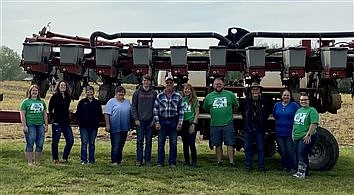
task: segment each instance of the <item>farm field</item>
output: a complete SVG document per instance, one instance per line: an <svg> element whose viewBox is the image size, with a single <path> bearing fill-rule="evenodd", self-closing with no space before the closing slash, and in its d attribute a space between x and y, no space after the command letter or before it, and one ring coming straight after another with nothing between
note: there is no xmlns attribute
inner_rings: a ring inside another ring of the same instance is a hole
<svg viewBox="0 0 354 195"><path fill-rule="evenodd" d="M26 164L23 152L24 142L21 126L17 124L0 123L0 194L143 194L268 194L354 194L354 142L354 114L353 101L349 95L342 95L343 104L337 115L326 113L321 115L321 125L332 132L341 146L338 160L336 165L331 171L310 171L311 176L303 180L294 179L289 174L280 171L280 158L278 154L266 159L266 165L269 170L265 174L254 171L248 172L243 169L244 154L242 150L236 153L236 168L231 168L225 165L221 167L216 166L214 151L209 150L208 141L198 141L197 145L198 153L198 168L182 167L183 162L182 145L179 140L178 147L177 168L164 167L160 168L156 167L157 149L157 143L154 139L152 159L153 167L135 167L135 160L136 143L134 139L128 139L123 154L123 163L119 166L110 166L110 148L109 135L100 128L96 146L96 165L80 165L80 142L78 128L74 127L75 141L70 157L69 164L55 165L51 163L51 127L46 135L42 161L41 165L30 167ZM4 93L4 101L0 103L0 108L4 110L17 110L20 103L24 98L29 82L0 82L0 93ZM126 87L128 91L127 97L130 98L135 86L130 85ZM59 150L61 154L65 142L61 140ZM74 101L70 108L74 111L78 101ZM50 91L46 99L47 104L50 96ZM168 143L166 147L168 154Z"/></svg>

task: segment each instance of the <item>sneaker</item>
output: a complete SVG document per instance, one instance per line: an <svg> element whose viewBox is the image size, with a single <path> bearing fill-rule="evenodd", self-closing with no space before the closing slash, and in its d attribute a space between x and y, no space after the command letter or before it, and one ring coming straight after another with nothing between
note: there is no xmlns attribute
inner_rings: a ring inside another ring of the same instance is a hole
<svg viewBox="0 0 354 195"><path fill-rule="evenodd" d="M141 165L142 167L142 163L139 161L137 161L136 164L136 166L140 167Z"/></svg>
<svg viewBox="0 0 354 195"><path fill-rule="evenodd" d="M267 170L267 169L263 167L259 167L261 168L258 168L258 172L266 172Z"/></svg>
<svg viewBox="0 0 354 195"><path fill-rule="evenodd" d="M219 162L218 160L217 165L218 166L223 166L223 162L221 161Z"/></svg>
<svg viewBox="0 0 354 195"><path fill-rule="evenodd" d="M170 167L171 168L176 168L176 165L175 164L171 164Z"/></svg>
<svg viewBox="0 0 354 195"><path fill-rule="evenodd" d="M59 160L53 160L53 164L59 164L60 163Z"/></svg>
<svg viewBox="0 0 354 195"><path fill-rule="evenodd" d="M64 160L60 161L60 163L65 164L69 164L69 161L66 159L62 159Z"/></svg>
<svg viewBox="0 0 354 195"><path fill-rule="evenodd" d="M86 165L87 163L88 162L82 161L81 160L81 165Z"/></svg>
<svg viewBox="0 0 354 195"><path fill-rule="evenodd" d="M254 169L251 167L247 167L244 169L248 172L250 172Z"/></svg>
<svg viewBox="0 0 354 195"><path fill-rule="evenodd" d="M145 167L146 166L150 167L151 166L151 162L150 161L146 161L145 163Z"/></svg>
<svg viewBox="0 0 354 195"><path fill-rule="evenodd" d="M231 168L235 168L236 166L237 165L233 162L231 163L229 163L229 165Z"/></svg>
<svg viewBox="0 0 354 195"><path fill-rule="evenodd" d="M190 163L189 162L185 162L184 161L183 166L190 166Z"/></svg>
<svg viewBox="0 0 354 195"><path fill-rule="evenodd" d="M192 168L197 168L197 165L194 161L191 165Z"/></svg>
<svg viewBox="0 0 354 195"><path fill-rule="evenodd" d="M157 167L163 167L163 165L161 164L157 164Z"/></svg>
<svg viewBox="0 0 354 195"><path fill-rule="evenodd" d="M111 163L112 166L118 166L118 163L116 162Z"/></svg>
<svg viewBox="0 0 354 195"><path fill-rule="evenodd" d="M305 173L298 172L292 175L293 177L301 179L305 178Z"/></svg>

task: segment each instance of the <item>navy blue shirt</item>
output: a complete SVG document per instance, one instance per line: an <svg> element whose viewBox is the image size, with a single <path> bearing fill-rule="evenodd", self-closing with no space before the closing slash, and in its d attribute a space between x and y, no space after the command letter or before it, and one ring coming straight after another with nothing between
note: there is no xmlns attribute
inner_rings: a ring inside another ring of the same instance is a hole
<svg viewBox="0 0 354 195"><path fill-rule="evenodd" d="M273 110L273 116L275 119L276 131L276 135L279 136L291 136L292 132L294 117L296 112L300 107L299 103L294 102L290 102L285 106L284 107L281 101L275 104Z"/></svg>
<svg viewBox="0 0 354 195"><path fill-rule="evenodd" d="M80 128L93 128L97 129L99 125L99 121L103 116L102 109L100 104L98 100L94 98L93 98L91 102L87 97L85 98L80 100L78 104L76 114L79 124Z"/></svg>

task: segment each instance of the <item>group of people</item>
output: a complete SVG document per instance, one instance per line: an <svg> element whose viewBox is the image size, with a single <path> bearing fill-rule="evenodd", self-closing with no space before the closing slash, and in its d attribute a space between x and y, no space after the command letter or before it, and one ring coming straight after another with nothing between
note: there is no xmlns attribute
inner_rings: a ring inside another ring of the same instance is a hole
<svg viewBox="0 0 354 195"><path fill-rule="evenodd" d="M174 81L172 76L167 76L165 80L166 88L158 94L151 86L152 77L145 74L142 78L142 85L133 93L132 102L125 98L126 90L123 86L116 87L114 97L108 101L103 112L99 101L94 98L94 88L90 86L86 87L86 97L78 102L76 114L80 128L81 146L81 164L95 163L95 142L100 120L103 116L106 123L105 130L110 133L111 147L111 165L119 165L122 161L123 149L132 123L136 126L137 133L136 152L136 166L151 165L152 133L154 127L158 132L158 150L157 167L165 166L165 146L167 135L169 139L169 153L168 164L171 168L176 166L177 152L177 138L179 130L181 135L183 144L184 166L197 167L196 131L199 115L199 102L194 89L191 84L185 84L182 92L174 90ZM253 168L253 154L256 150L258 157L258 171L262 172L266 171L264 156L266 123L270 114L275 117L277 142L280 148L283 171L292 172L294 177L303 178L308 174L309 163L308 155L317 139L316 127L319 121L319 116L315 108L309 106L309 96L301 93L300 100L300 105L291 99L291 91L284 89L281 93L281 101L276 103L273 108L270 108L271 102L261 94L263 89L258 83L254 82L247 88L245 100L240 104L234 93L224 89L224 83L222 79L216 78L213 83L214 90L206 96L202 108L210 113L211 118L210 127L210 143L216 152L217 165L223 166L223 144L226 145L230 168L235 166L234 156L236 141L236 131L234 127L234 113L238 110L242 112L245 159L245 168L250 172ZM22 123L26 141L25 155L28 165L39 164L44 141L44 135L48 128L47 109L52 123L52 159L55 164L68 162L69 155L74 142L74 138L70 122L69 106L71 101L69 87L67 81L60 81L57 86L47 108L45 103L39 96L39 86L31 85L27 92L27 97L20 105ZM61 162L58 156L58 144L62 133L66 141ZM35 154L33 155L34 144L36 144ZM254 151L254 142L256 146Z"/></svg>

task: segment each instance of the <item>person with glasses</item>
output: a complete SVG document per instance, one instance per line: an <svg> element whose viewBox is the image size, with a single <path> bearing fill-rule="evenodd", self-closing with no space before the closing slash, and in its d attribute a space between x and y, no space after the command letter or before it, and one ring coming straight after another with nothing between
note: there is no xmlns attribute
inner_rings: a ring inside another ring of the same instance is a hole
<svg viewBox="0 0 354 195"><path fill-rule="evenodd" d="M237 110L239 103L234 93L230 91L224 89L224 83L222 79L218 78L214 80L213 85L214 91L207 95L204 101L203 107L205 110L210 112L211 122L211 126L210 133L211 137L210 144L211 149L215 148L216 155L217 161L217 165L220 166L223 164L223 151L222 144L224 143L227 147L227 155L229 159L229 167L235 167L234 156L234 149L236 134L233 123L233 112Z"/></svg>
<svg viewBox="0 0 354 195"><path fill-rule="evenodd" d="M242 104L241 110L242 114L243 122L244 144L245 154L245 167L247 171L251 171L253 168L252 161L253 163L253 143L256 142L256 148L258 156L258 172L266 172L265 163L264 153L265 143L265 129L267 125L267 120L269 116L272 111L269 100L265 97L262 96L262 91L263 87L260 86L258 82L254 82L246 89L246 98Z"/></svg>
<svg viewBox="0 0 354 195"><path fill-rule="evenodd" d="M106 125L105 127L105 131L110 133L111 145L111 163L114 167L122 163L122 155L128 132L131 126L131 105L128 99L125 99L126 89L121 86L117 86L115 90L115 97L111 98L107 103L105 108L104 115Z"/></svg>
<svg viewBox="0 0 354 195"><path fill-rule="evenodd" d="M286 172L291 172L292 174L296 172L296 160L295 147L294 143L292 139L292 130L294 118L296 111L301 107L298 103L292 100L292 95L291 91L287 89L283 89L281 92L281 101L277 102L273 108L273 116L275 120L275 131L277 138L277 143L280 149L281 154L282 170Z"/></svg>
<svg viewBox="0 0 354 195"><path fill-rule="evenodd" d="M296 154L298 167L298 171L292 177L301 178L305 178L306 175L308 175L309 165L309 161L308 156L312 148L317 141L318 137L316 130L319 122L319 115L316 109L308 104L310 103L309 97L306 93L302 93L300 97L300 102L301 108L297 110L297 111L294 117L294 123L293 128L292 137L295 143Z"/></svg>
<svg viewBox="0 0 354 195"><path fill-rule="evenodd" d="M136 165L141 167L145 160L145 165L151 165L152 134L153 118L153 110L155 99L157 94L155 90L151 86L151 80L152 80L151 76L146 74L142 76L142 84L134 93L132 99L132 104L131 108L132 116L134 120L137 128ZM144 150L144 138L145 140L145 153Z"/></svg>
<svg viewBox="0 0 354 195"><path fill-rule="evenodd" d="M154 115L155 127L158 132L158 157L157 166L160 167L164 166L165 156L165 147L166 137L169 136L169 166L172 168L176 167L177 149L177 131L181 130L184 117L184 111L182 105L182 95L174 90L174 83L172 75L168 75L165 79L166 86L165 90L164 90L157 95L154 105Z"/></svg>
<svg viewBox="0 0 354 195"><path fill-rule="evenodd" d="M96 140L99 125L99 121L102 117L102 110L100 102L94 98L94 88L91 86L86 86L86 97L80 100L77 106L76 116L77 116L80 131L81 143L81 164L84 165L88 163L93 164L95 163L95 138ZM89 151L88 160L87 157L87 146Z"/></svg>

